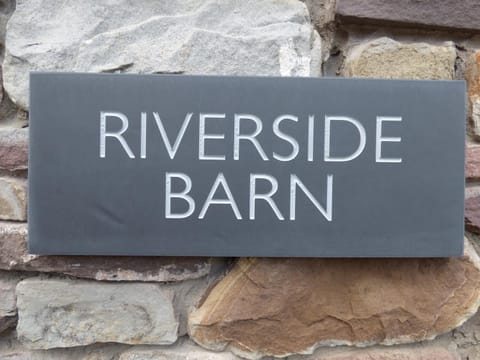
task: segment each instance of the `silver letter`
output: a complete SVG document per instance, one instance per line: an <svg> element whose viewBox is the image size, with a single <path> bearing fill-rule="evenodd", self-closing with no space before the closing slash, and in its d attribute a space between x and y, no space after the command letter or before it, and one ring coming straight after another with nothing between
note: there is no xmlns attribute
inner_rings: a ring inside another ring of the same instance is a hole
<svg viewBox="0 0 480 360"><path fill-rule="evenodd" d="M401 117L393 117L377 116L376 121L376 143L375 154L376 162L387 163L401 163L403 158L382 158L381 151L382 142L401 142L401 137L382 137L382 121L399 122L403 121Z"/></svg>
<svg viewBox="0 0 480 360"><path fill-rule="evenodd" d="M255 201L258 199L265 200L270 206L273 210L278 219L284 220L284 218L271 196L275 194L278 189L278 183L276 179L272 176L265 174L250 174L250 183L249 206L249 216L250 220L255 220ZM265 194L256 194L256 179L261 179L269 181L271 185L270 191Z"/></svg>
<svg viewBox="0 0 480 360"><path fill-rule="evenodd" d="M225 160L225 156L205 155L205 139L224 139L224 134L205 134L205 121L207 118L218 119L224 119L226 115L224 114L204 114L200 113L199 118L200 116L199 127L199 160Z"/></svg>
<svg viewBox="0 0 480 360"><path fill-rule="evenodd" d="M212 204L225 204L230 205L237 219L241 221L242 217L237 206L223 173L218 173L217 177L205 202L199 215L199 219L203 219L211 203ZM223 185L222 186L227 196L227 199L213 199L213 195L214 196L219 185Z"/></svg>
<svg viewBox="0 0 480 360"><path fill-rule="evenodd" d="M188 113L186 116L175 141L174 145L172 146L168 138L166 131L159 115L157 112L153 112L154 117L158 128L169 155L170 159L174 159L176 153L187 128L192 117L193 113Z"/></svg>
<svg viewBox="0 0 480 360"><path fill-rule="evenodd" d="M313 162L314 146L314 116L309 114L308 119L308 141L307 158L309 162Z"/></svg>
<svg viewBox="0 0 480 360"><path fill-rule="evenodd" d="M248 140L253 144L263 160L265 161L269 160L260 144L255 137L261 133L262 129L262 124L261 120L257 117L253 115L245 114L235 114L234 117L234 160L239 160L239 144L240 140ZM240 120L247 119L252 121L255 123L256 127L255 131L251 134L244 135L240 135Z"/></svg>
<svg viewBox="0 0 480 360"><path fill-rule="evenodd" d="M135 158L134 154L125 140L122 135L128 128L128 119L123 113L117 112L109 112L101 111L100 114L100 158L105 158L106 154L106 137L112 137L117 139L120 143L130 158ZM122 125L121 129L115 132L106 132L106 121L107 117L114 117L118 118L122 121Z"/></svg>
<svg viewBox="0 0 480 360"><path fill-rule="evenodd" d="M165 188L166 186L165 195L165 213L167 219L177 219L189 217L194 211L195 207L195 202L191 196L187 195L190 191L192 187L192 182L189 176L185 174L181 173L168 173L167 171L166 176ZM182 199L186 201L188 205L188 209L185 213L173 214L171 212L171 198L177 198ZM183 180L185 184L185 188L182 192L178 193L171 193L172 187L171 183L173 178L178 178Z"/></svg>
<svg viewBox="0 0 480 360"><path fill-rule="evenodd" d="M355 119L349 117L339 116L325 116L325 122L324 145L324 162L343 162L350 161L354 159L360 155L364 149L366 144L366 135L365 130L361 123ZM331 121L345 121L350 123L354 125L357 129L359 133L360 137L360 142L358 147L354 153L349 156L343 157L330 157L330 139L331 135L330 124Z"/></svg>
<svg viewBox="0 0 480 360"><path fill-rule="evenodd" d="M290 179L290 220L295 220L296 216L296 190L297 184L308 198L315 206L318 210L328 221L332 221L332 210L333 206L332 203L333 181L333 175L327 175L327 183L326 210L322 207L316 199L295 174L291 174Z"/></svg>
<svg viewBox="0 0 480 360"><path fill-rule="evenodd" d="M281 121L286 119L298 122L298 117L290 115L281 115L274 120L273 125L273 131L276 136L288 142L292 145L292 151L290 155L286 156L281 156L274 152L273 155L274 158L280 161L290 161L294 159L298 155L299 149L299 145L297 141L291 136L286 134L279 129L279 125Z"/></svg>

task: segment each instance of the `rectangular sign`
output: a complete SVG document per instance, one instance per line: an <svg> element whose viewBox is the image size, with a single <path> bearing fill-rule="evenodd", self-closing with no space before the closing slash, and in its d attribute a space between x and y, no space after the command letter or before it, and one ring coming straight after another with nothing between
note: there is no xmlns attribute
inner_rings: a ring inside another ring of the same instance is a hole
<svg viewBox="0 0 480 360"><path fill-rule="evenodd" d="M325 78L293 78L49 73L31 73L30 85L29 246L33 254L318 257L437 257L460 256L463 250L464 161L465 125L465 83L461 81L421 81Z"/></svg>

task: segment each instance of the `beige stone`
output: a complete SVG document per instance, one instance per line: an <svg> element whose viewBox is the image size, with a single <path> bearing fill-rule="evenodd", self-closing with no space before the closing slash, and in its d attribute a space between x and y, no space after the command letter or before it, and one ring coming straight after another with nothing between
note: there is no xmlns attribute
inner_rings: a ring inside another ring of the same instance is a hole
<svg viewBox="0 0 480 360"><path fill-rule="evenodd" d="M199 344L211 350L222 350L226 348L249 359L256 359L266 355L282 357L297 353L310 353L319 346L348 345L364 346L376 344L388 345L420 341L434 338L459 326L477 311L480 301L480 261L470 243L465 241L465 257L457 258L417 259L310 259L241 259L232 270L213 288L199 308L189 316L189 334Z"/></svg>
<svg viewBox="0 0 480 360"><path fill-rule="evenodd" d="M454 69L456 56L456 52L453 43L446 43L440 46L423 43L401 43L386 37L381 37L355 46L348 51L344 67L342 71L343 76L366 78L411 79L429 79L433 80L442 79L451 80L454 76Z"/></svg>
<svg viewBox="0 0 480 360"><path fill-rule="evenodd" d="M469 111L471 123L471 133L475 138L480 139L480 52L475 52L469 59L467 66L466 77L468 89Z"/></svg>
<svg viewBox="0 0 480 360"><path fill-rule="evenodd" d="M7 220L26 221L27 217L27 179L10 177L0 177L0 220Z"/></svg>

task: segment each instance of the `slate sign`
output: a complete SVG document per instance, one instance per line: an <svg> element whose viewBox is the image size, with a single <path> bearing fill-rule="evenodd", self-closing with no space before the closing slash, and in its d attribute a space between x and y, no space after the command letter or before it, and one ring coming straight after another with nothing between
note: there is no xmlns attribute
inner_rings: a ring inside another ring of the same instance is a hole
<svg viewBox="0 0 480 360"><path fill-rule="evenodd" d="M465 85L463 81L424 81L318 78L296 78L48 73L31 73L30 85L29 246L33 254L205 256L335 257L437 257L460 256L463 250L464 161L465 121Z"/></svg>

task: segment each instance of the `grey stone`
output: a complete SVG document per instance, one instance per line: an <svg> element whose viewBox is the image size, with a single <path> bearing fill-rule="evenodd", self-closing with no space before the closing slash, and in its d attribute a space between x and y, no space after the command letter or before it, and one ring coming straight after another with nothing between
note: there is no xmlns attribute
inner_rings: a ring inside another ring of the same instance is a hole
<svg viewBox="0 0 480 360"><path fill-rule="evenodd" d="M43 350L30 350L20 343L16 337L15 332L11 332L0 337L0 359L3 360L85 360L112 360L118 358L118 354L130 348L130 345L116 344L96 344L84 347Z"/></svg>
<svg viewBox="0 0 480 360"><path fill-rule="evenodd" d="M175 316L172 302L174 294L170 289L162 289L159 285L138 283L128 284L111 284L87 281L32 278L21 281L16 288L18 315L17 333L19 338L29 349L44 349L79 346L96 343L115 342L129 344L156 344L161 345L174 343L177 338L178 322Z"/></svg>
<svg viewBox="0 0 480 360"><path fill-rule="evenodd" d="M401 43L386 37L380 37L355 46L349 49L342 72L343 76L367 78L392 78L434 80L440 79L451 80L454 76L454 72L456 53L453 43L448 42L443 45L432 45L424 43Z"/></svg>
<svg viewBox="0 0 480 360"><path fill-rule="evenodd" d="M19 276L14 273L4 271L0 271L0 333L13 326L16 324L16 317L17 313L16 308L16 303L15 288L17 284L21 279Z"/></svg>
<svg viewBox="0 0 480 360"><path fill-rule="evenodd" d="M450 340L455 344L457 352L459 353L461 359L472 360L480 359L480 312L476 312L478 313L470 319L464 324L460 327L454 330L451 335Z"/></svg>
<svg viewBox="0 0 480 360"><path fill-rule="evenodd" d="M16 9L7 26L7 43L5 59L3 64L5 89L16 104L25 110L28 106L28 71L69 71L159 73L305 76L320 74L320 38L311 25L307 8L302 2L295 0L278 1L272 0L225 1L217 0L159 1L145 2L133 12L129 0L123 0L113 3L91 0L78 2L74 0L65 1L19 0Z"/></svg>
<svg viewBox="0 0 480 360"><path fill-rule="evenodd" d="M25 221L27 218L27 179L10 177L0 177L0 220L10 220Z"/></svg>
<svg viewBox="0 0 480 360"><path fill-rule="evenodd" d="M287 358L290 360L458 360L458 357L453 353L443 347L427 345L423 346L414 346L392 347L370 347L366 349L345 349L338 351L318 351L313 355L308 357L302 356L294 356Z"/></svg>
<svg viewBox="0 0 480 360"><path fill-rule="evenodd" d="M480 3L476 0L444 0L440 1L432 0L405 0L401 1L395 0L337 0L337 17L344 23L365 23L378 24L397 25L420 27L429 27L443 29L451 28L476 32L480 32L480 23L477 21L480 16Z"/></svg>
<svg viewBox="0 0 480 360"><path fill-rule="evenodd" d="M44 256L28 254L27 224L3 222L0 221L0 269L13 270L34 271L52 273L61 273L81 278L111 281L144 281L169 282L200 278L209 274L211 266L211 260L207 258L187 257L163 257L97 256L93 257L77 256Z"/></svg>
<svg viewBox="0 0 480 360"><path fill-rule="evenodd" d="M241 359L231 353L223 352L215 352L206 350L194 344L190 341L180 341L173 346L167 347L135 347L127 351L120 355L119 360L236 360Z"/></svg>
<svg viewBox="0 0 480 360"><path fill-rule="evenodd" d="M28 169L28 129L0 129L0 170L7 170L11 171Z"/></svg>

